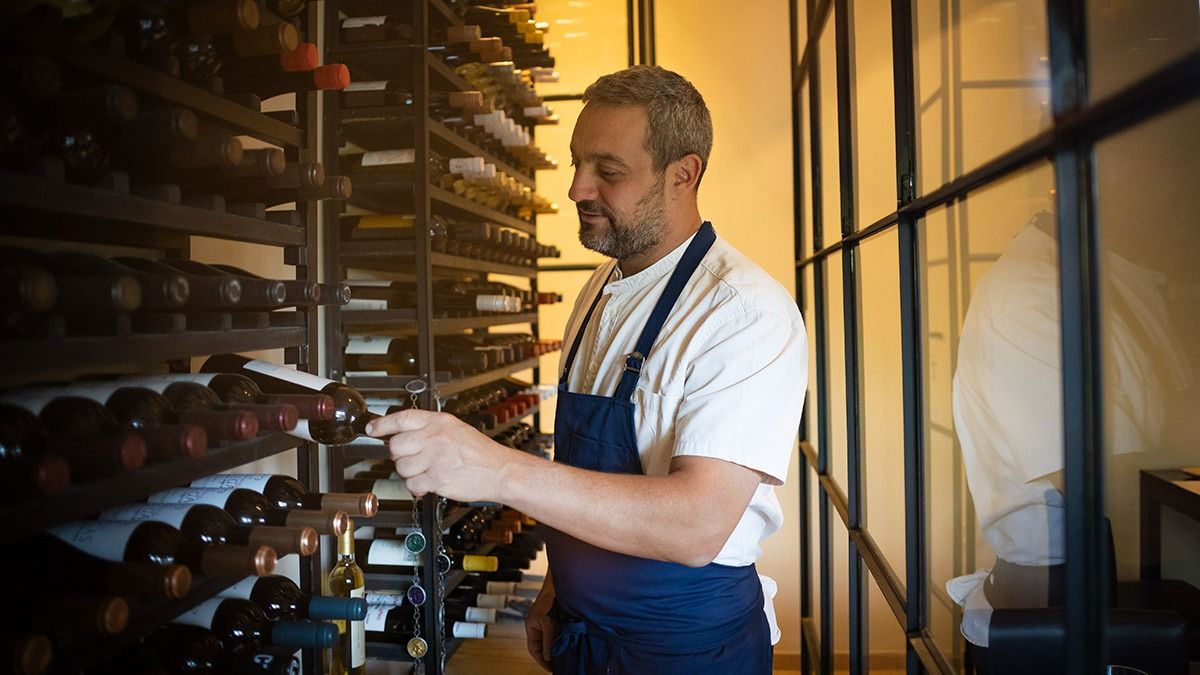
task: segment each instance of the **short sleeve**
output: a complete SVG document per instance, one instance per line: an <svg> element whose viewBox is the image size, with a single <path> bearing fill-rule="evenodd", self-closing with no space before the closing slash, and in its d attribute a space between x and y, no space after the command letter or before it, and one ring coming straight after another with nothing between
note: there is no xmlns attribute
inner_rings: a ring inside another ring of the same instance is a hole
<svg viewBox="0 0 1200 675"><path fill-rule="evenodd" d="M698 337L689 359L687 380L676 418L675 456L705 456L729 461L763 473L768 484L781 485L785 479L798 431L808 377L806 335L801 317L794 309L789 313L755 310L741 311Z"/></svg>

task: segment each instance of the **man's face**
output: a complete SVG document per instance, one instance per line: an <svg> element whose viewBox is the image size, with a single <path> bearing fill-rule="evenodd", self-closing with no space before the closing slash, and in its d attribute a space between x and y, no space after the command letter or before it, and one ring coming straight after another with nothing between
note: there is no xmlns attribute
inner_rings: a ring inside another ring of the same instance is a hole
<svg viewBox="0 0 1200 675"><path fill-rule="evenodd" d="M580 224L580 241L585 247L620 260L644 252L660 242L665 218L664 195L664 172L654 172L652 157L644 146L648 128L647 112L640 106L598 106L589 104L584 107L576 124L571 142L572 164L575 170L569 196L576 203Z"/></svg>

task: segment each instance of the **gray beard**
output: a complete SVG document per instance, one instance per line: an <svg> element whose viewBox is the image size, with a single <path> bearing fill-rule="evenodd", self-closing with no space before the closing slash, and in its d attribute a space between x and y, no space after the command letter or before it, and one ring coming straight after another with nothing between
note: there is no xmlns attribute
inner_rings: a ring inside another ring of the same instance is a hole
<svg viewBox="0 0 1200 675"><path fill-rule="evenodd" d="M587 248L618 260L622 260L649 250L661 242L665 220L665 210L661 193L664 182L662 178L636 202L631 224L617 220L612 212L606 209L598 209L609 219L609 226L600 232L585 233L581 227L579 236L581 244Z"/></svg>

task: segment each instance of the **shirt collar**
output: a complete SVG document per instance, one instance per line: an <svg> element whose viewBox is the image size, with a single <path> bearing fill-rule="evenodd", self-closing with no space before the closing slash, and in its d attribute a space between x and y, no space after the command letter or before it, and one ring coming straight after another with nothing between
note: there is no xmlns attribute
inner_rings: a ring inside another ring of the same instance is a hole
<svg viewBox="0 0 1200 675"><path fill-rule="evenodd" d="M650 266L630 276L623 276L617 261L612 261L611 280L604 288L603 293L617 295L631 293L642 289L652 284L673 271L694 237L694 233L690 237Z"/></svg>

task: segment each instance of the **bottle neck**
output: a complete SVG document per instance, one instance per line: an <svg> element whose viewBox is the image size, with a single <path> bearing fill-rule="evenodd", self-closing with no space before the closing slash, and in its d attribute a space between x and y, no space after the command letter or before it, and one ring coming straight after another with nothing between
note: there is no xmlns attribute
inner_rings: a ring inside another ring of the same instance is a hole
<svg viewBox="0 0 1200 675"><path fill-rule="evenodd" d="M339 537L338 542L338 555L340 561L354 561L355 557L355 552L354 527L352 519L346 529Z"/></svg>

